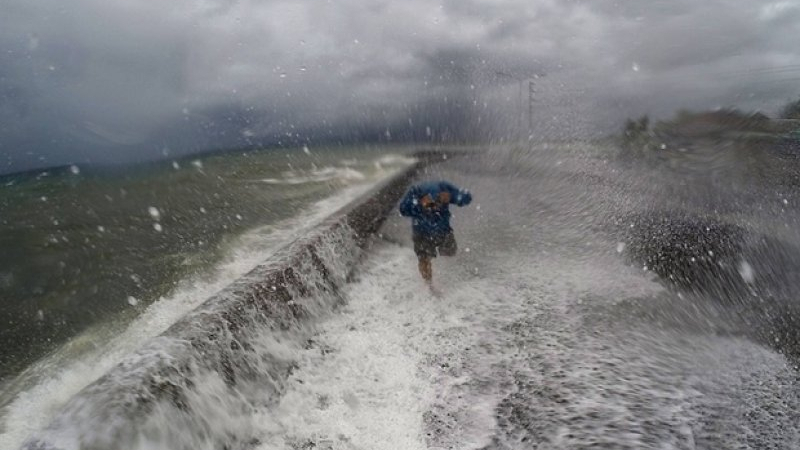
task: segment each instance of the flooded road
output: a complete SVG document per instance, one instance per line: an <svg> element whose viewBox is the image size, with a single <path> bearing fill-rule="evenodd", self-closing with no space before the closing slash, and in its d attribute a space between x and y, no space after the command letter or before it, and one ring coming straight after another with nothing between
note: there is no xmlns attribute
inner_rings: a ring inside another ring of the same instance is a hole
<svg viewBox="0 0 800 450"><path fill-rule="evenodd" d="M615 166L615 161L569 146L558 157L505 152L460 159L437 166L421 178L445 178L474 192L474 204L454 211L454 225L461 252L456 258L435 260L434 277L444 296L431 297L418 277L406 220L395 216L384 226L383 236L348 289L349 304L318 330L277 409L265 415L264 423L272 423L259 448L409 449L440 448L452 449L667 448L795 448L800 445L796 367L779 346L766 344L753 330L764 326L758 310L733 306L730 299L676 288L631 254L632 233L653 232L636 220L649 212L677 206L688 212L695 205L669 194L644 173L639 178ZM751 264L759 270L769 267L768 254Z"/></svg>

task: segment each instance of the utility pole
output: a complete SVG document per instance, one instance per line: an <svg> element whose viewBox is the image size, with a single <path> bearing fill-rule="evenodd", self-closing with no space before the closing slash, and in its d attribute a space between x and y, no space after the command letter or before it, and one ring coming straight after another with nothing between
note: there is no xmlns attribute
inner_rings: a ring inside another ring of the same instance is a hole
<svg viewBox="0 0 800 450"><path fill-rule="evenodd" d="M517 107L518 107L517 122L517 131L519 135L518 138L522 140L523 126L524 105L523 102L523 83L528 80L528 136L533 128L533 105L535 93L534 89L535 83L534 79L538 79L546 75L539 73L535 73L531 75L520 76L513 73L498 71L494 73L497 75L509 78L518 82L519 89Z"/></svg>
<svg viewBox="0 0 800 450"><path fill-rule="evenodd" d="M528 136L533 128L533 113L534 93L535 95L534 86L534 81L530 79L529 83L528 98L529 105L528 112Z"/></svg>
<svg viewBox="0 0 800 450"><path fill-rule="evenodd" d="M522 130L523 111L522 96L522 90L523 80L518 78L519 87L519 91L517 101L518 105L517 124L517 128L518 138L522 137L521 136Z"/></svg>

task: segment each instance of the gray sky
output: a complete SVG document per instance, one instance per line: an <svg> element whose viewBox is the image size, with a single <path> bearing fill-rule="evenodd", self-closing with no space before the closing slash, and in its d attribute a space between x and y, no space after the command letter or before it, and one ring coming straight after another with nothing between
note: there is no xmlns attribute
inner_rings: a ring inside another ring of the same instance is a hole
<svg viewBox="0 0 800 450"><path fill-rule="evenodd" d="M496 139L514 132L519 111L517 82L496 72L525 76L547 74L536 82L535 135L545 139L589 136L612 131L626 116L649 113L661 118L679 108L695 109L734 106L774 113L781 104L800 95L800 48L793 37L800 36L800 0L761 1L721 0L584 0L444 0L436 3L417 0L293 0L289 1L149 0L0 0L0 172L65 163L134 161L286 136L286 141L380 130L418 135L430 128L433 136L471 132Z"/></svg>

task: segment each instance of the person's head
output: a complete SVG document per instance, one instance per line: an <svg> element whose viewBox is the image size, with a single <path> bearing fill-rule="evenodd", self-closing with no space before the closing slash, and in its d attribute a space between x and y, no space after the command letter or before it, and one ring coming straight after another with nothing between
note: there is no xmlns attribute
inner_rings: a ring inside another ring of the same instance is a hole
<svg viewBox="0 0 800 450"><path fill-rule="evenodd" d="M429 194L423 195L420 199L420 204L425 208L434 209L438 209L450 203L451 198L449 192L443 191L437 194L435 198Z"/></svg>

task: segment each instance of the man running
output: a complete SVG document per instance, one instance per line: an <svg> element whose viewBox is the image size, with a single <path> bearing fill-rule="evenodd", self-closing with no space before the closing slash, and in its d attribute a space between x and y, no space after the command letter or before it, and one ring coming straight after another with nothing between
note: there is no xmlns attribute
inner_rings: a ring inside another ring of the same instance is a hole
<svg viewBox="0 0 800 450"><path fill-rule="evenodd" d="M420 274L427 284L432 287L432 259L440 254L444 256L455 256L457 245L450 223L451 214L449 210L450 203L460 206L468 205L472 201L472 196L467 190L461 189L446 181L432 181L412 186L401 201L399 208L402 215L413 218L413 234L414 250L418 258Z"/></svg>

